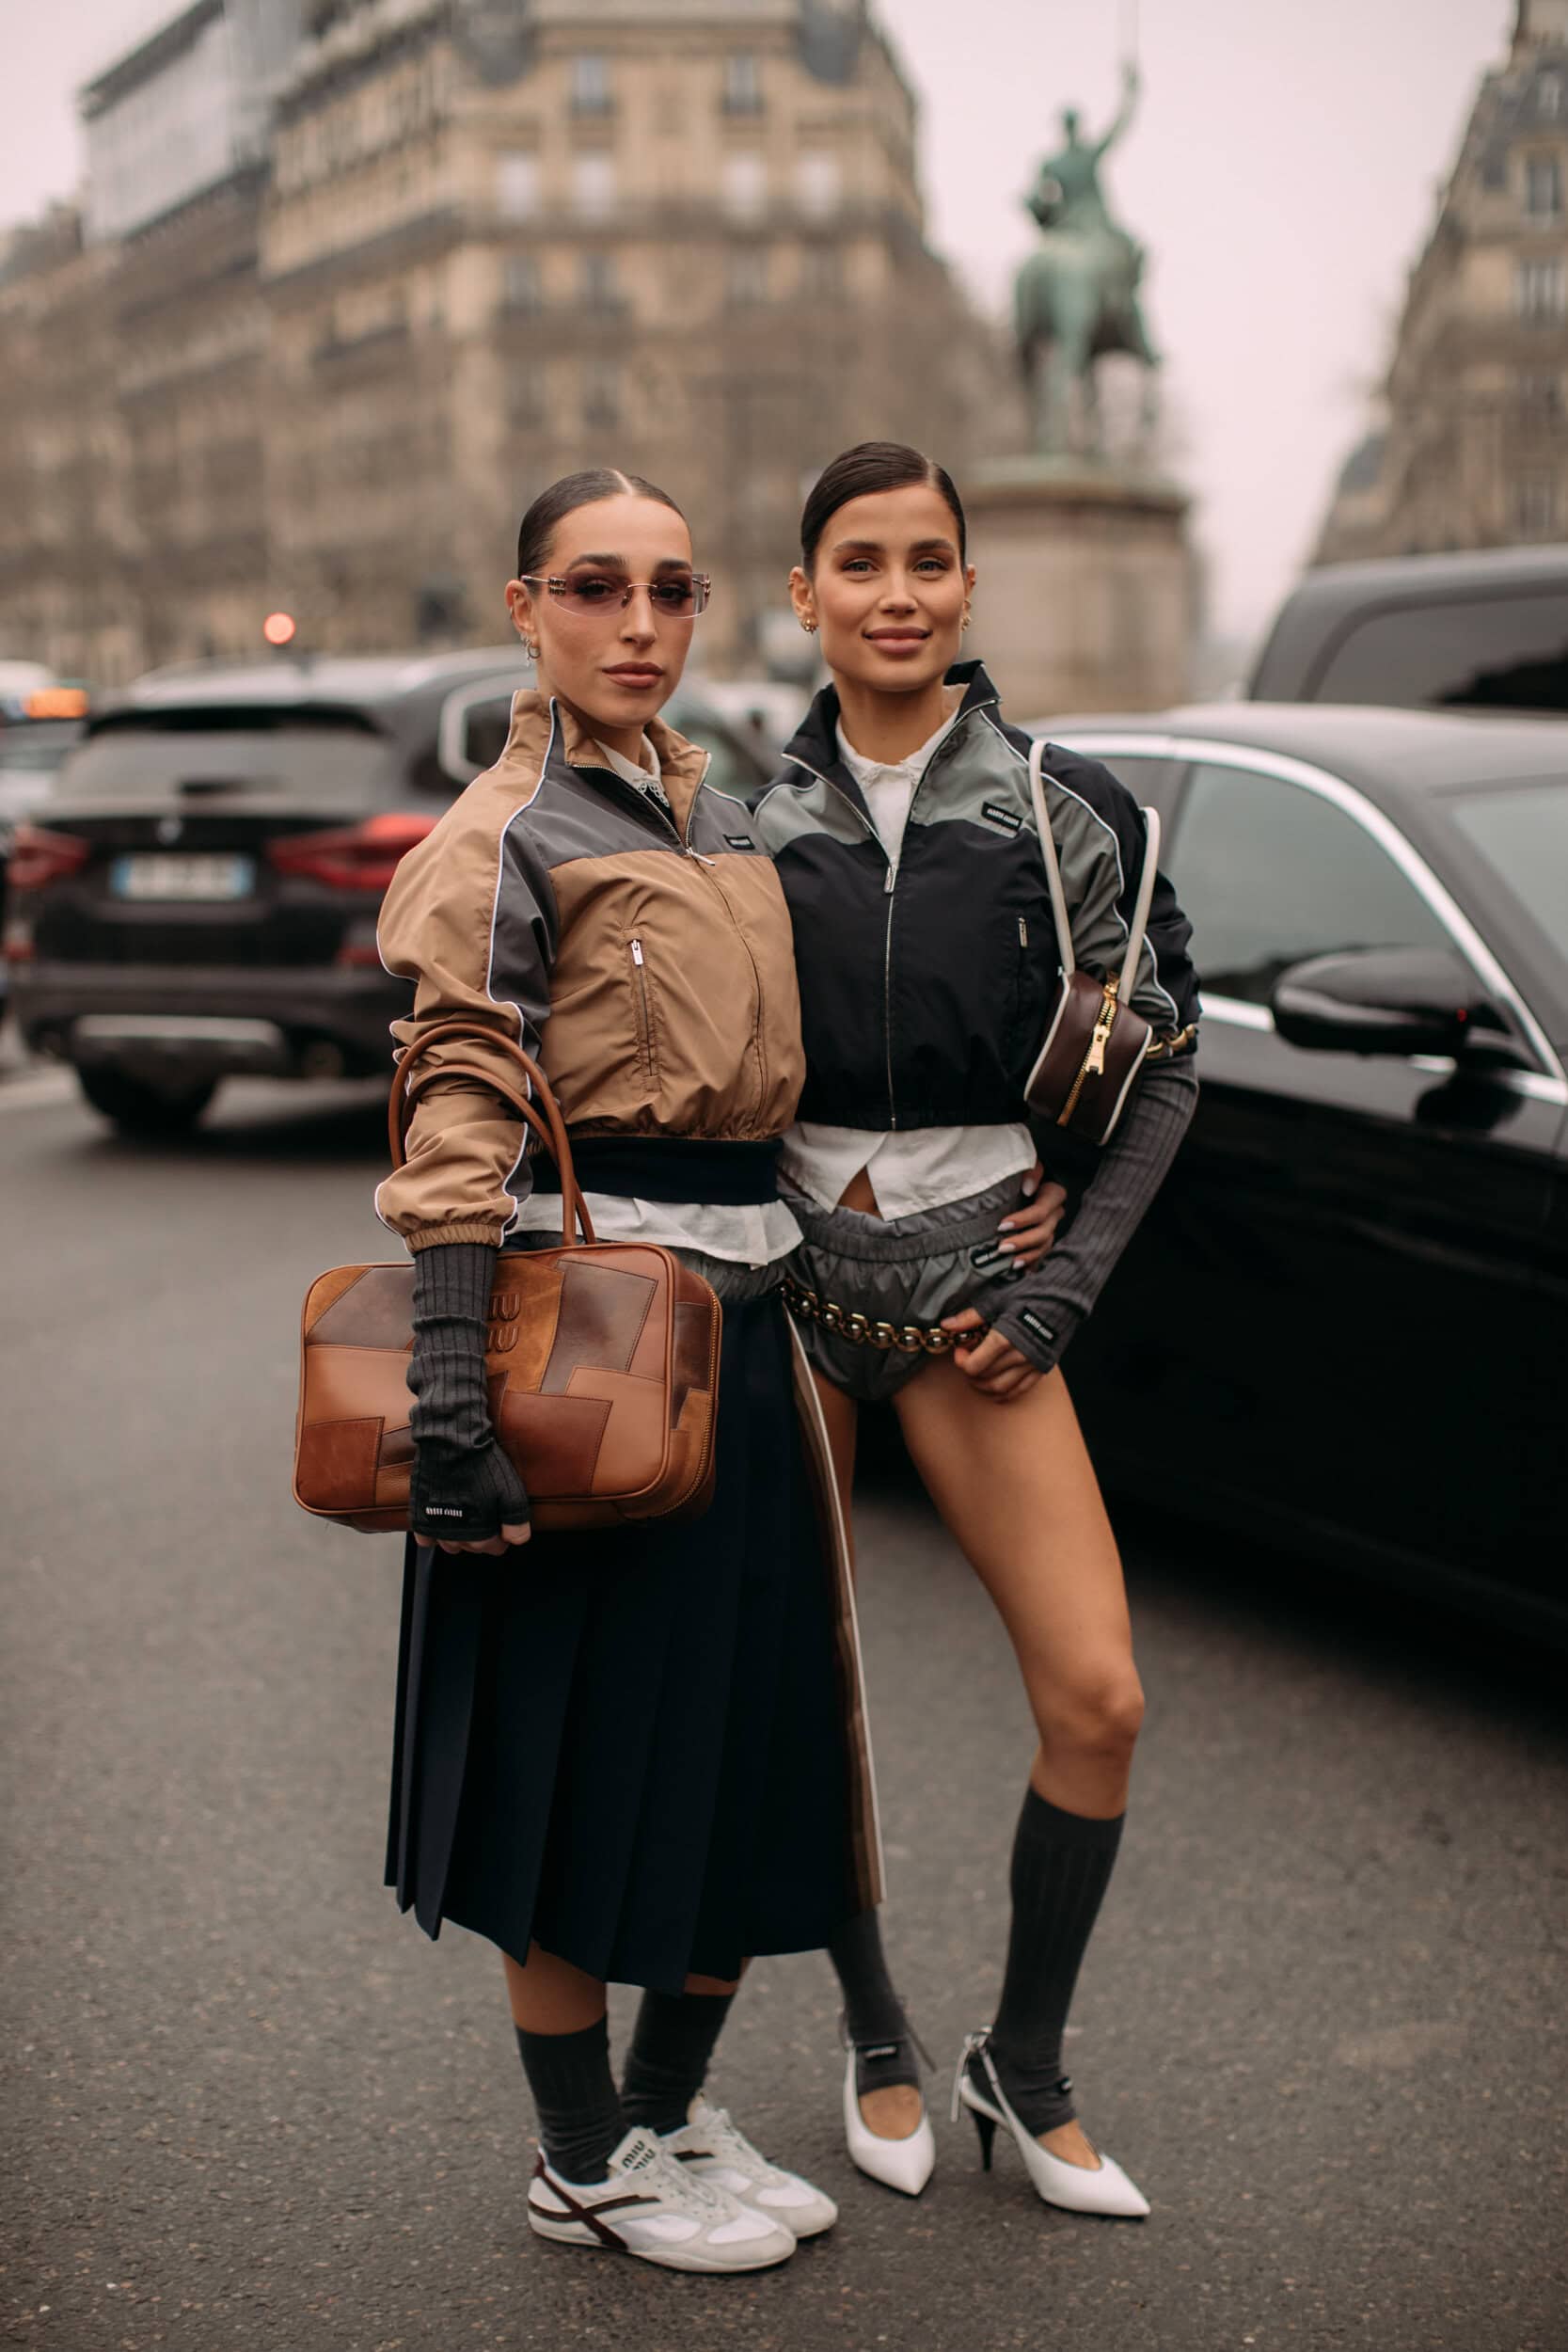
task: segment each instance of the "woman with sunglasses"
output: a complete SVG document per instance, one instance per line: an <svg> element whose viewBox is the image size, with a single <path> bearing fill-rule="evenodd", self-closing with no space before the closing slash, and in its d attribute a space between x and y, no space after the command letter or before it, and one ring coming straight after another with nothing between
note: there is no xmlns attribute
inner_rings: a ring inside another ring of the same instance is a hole
<svg viewBox="0 0 1568 2352"><path fill-rule="evenodd" d="M560 2244L614 2247L663 2266L719 2272L764 2267L836 2218L828 2198L768 2163L702 2092L706 2065L748 1955L818 1947L880 1888L847 1564L823 1429L797 1426L791 1336L778 1284L798 1230L777 1196L778 1138L792 1119L803 1072L789 922L772 864L755 846L745 808L704 785L706 756L660 722L708 594L679 510L647 482L606 469L558 481L524 516L508 609L537 666L538 691L516 695L506 749L397 868L379 921L383 960L416 989L397 1036L414 1053L432 1025L460 1014L473 1036L428 1054L511 1070L502 1040L534 1055L557 1092L598 1235L667 1244L708 1279L723 1301L715 1497L696 1522L531 1537L529 1497L493 1436L484 1381L485 1325L498 1253L557 1239L561 1212L506 1101L457 1072L420 1094L403 1168L379 1188L378 1210L415 1257L413 1466L388 1876L430 1936L451 1919L499 1945L542 2145L528 2200L531 2227ZM646 1987L621 2087L610 2074L605 1981Z"/></svg>
<svg viewBox="0 0 1568 2352"><path fill-rule="evenodd" d="M821 1392L847 1514L859 1402L891 1399L914 1467L995 1603L1018 1657L1038 1739L1012 1848L1012 1927L994 2024L969 2037L955 2092L974 2114L987 2164L998 2124L1012 2132L1041 2198L1076 2210L1139 2216L1148 2206L1119 2167L1097 2154L1078 2123L1061 2053L1069 2000L1117 1853L1142 1703L1117 1551L1058 1365L1172 1159L1196 1097L1189 1062L1197 1004L1187 925L1165 882L1157 883L1144 950L1124 992L1155 1033L1151 1057L1069 1220L1033 1267L997 1243L1035 1156L1023 1099L1058 979L1052 914L1029 783L1029 737L1006 723L983 668L958 660L974 586L961 504L949 476L914 449L872 442L830 465L808 498L791 593L801 626L819 637L830 674L755 819L775 859L794 925L808 1070L800 1120L784 1143L786 1190L805 1235L790 1292ZM873 2177L917 2194L935 2162L910 2030L869 1910L832 1938L850 2044L843 2109L851 2155ZM1105 768L1051 745L1045 788L1080 966L1102 978L1124 963L1146 840L1142 813Z"/></svg>

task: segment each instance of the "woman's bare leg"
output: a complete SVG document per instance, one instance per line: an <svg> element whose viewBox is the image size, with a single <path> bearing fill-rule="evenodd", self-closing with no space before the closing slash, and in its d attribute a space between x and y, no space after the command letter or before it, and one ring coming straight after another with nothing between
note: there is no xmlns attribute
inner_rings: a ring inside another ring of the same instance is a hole
<svg viewBox="0 0 1568 2352"><path fill-rule="evenodd" d="M947 1527L984 1582L1009 1634L1024 1681L1038 1740L1030 1776L1033 1788L1050 1805L1090 1820L1113 1820L1125 1809L1132 1756L1143 1712L1119 1556L1063 1376L1055 1371L1013 1402L998 1403L975 1391L950 1359L939 1359L904 1385L895 1400L909 1452ZM1068 2161L1092 2165L1094 2152L1074 2122L1042 2135L1043 2144Z"/></svg>
<svg viewBox="0 0 1568 2352"><path fill-rule="evenodd" d="M605 1984L534 1943L530 1946L526 1966L508 1954L503 1957L513 2024L522 2031L542 2034L562 2034L578 2031L594 2024L607 2013Z"/></svg>

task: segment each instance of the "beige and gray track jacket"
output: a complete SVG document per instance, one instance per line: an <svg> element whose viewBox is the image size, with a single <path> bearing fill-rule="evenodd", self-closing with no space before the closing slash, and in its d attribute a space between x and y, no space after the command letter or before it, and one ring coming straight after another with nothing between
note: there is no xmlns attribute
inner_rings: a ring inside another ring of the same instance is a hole
<svg viewBox="0 0 1568 2352"><path fill-rule="evenodd" d="M552 1083L572 1137L675 1138L712 1143L770 1143L791 1123L805 1073L790 920L772 862L753 838L747 807L704 785L707 755L656 720L650 726L674 822L606 767L593 739L559 704L529 691L515 697L509 739L499 762L467 787L427 838L401 861L385 898L377 935L387 968L417 984L413 1015L392 1025L402 1047L413 1047L428 1025L457 1014L535 1055ZM420 1098L409 1131L406 1165L379 1186L377 1212L414 1251L439 1242L501 1242L532 1182L522 1126L511 1105L470 1079L455 1076ZM497 1073L513 1079L515 1066L498 1051ZM483 1061L483 1042L456 1057Z"/></svg>

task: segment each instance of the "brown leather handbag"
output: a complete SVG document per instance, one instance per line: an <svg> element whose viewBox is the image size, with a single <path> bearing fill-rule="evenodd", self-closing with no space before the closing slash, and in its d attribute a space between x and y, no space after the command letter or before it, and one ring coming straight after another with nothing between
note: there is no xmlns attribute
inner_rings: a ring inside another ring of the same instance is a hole
<svg viewBox="0 0 1568 2352"><path fill-rule="evenodd" d="M591 1528L699 1516L712 1501L721 1306L711 1288L667 1249L648 1243L597 1242L576 1177L563 1120L543 1071L518 1045L485 1032L487 1051L502 1046L521 1073L515 1089L459 1054L416 1072L431 1045L472 1042L469 1024L439 1023L398 1066L388 1107L392 1166L403 1166L406 1127L419 1094L454 1073L474 1078L510 1102L559 1168L563 1213L561 1247L500 1254L491 1298L486 1369L493 1428L528 1487L535 1530ZM367 1533L404 1529L414 1453L406 1376L412 1347L413 1265L405 1262L336 1267L312 1282L304 1304L293 1494L305 1510Z"/></svg>
<svg viewBox="0 0 1568 2352"><path fill-rule="evenodd" d="M1045 803L1042 781L1043 742L1037 738L1030 755L1029 783L1054 921L1060 961L1060 981L1044 1041L1025 1086L1025 1098L1036 1114L1101 1145L1111 1136L1153 1043L1150 1025L1121 998L1124 981L1131 993L1142 950L1156 874L1161 835L1158 811L1145 808L1148 840L1122 968L1099 980L1077 966L1059 862Z"/></svg>

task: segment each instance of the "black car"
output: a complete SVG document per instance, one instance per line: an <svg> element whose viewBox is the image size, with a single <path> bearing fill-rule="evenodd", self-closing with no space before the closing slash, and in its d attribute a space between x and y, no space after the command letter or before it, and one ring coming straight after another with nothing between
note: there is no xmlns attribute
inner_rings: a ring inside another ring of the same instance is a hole
<svg viewBox="0 0 1568 2352"><path fill-rule="evenodd" d="M1284 601L1261 649L1245 691L1255 701L1354 704L1453 710L1568 710L1568 546L1544 546L1370 560L1318 566L1306 572Z"/></svg>
<svg viewBox="0 0 1568 2352"><path fill-rule="evenodd" d="M198 1118L225 1075L246 1073L290 1078L385 1073L389 1067L388 1023L407 1007L408 988L382 969L374 938L380 899L399 858L431 829L456 792L497 757L506 739L513 690L527 680L515 651L489 650L426 658L283 659L249 665L202 662L150 675L94 715L53 786L46 823L20 827L13 853L6 950L18 1024L27 1047L74 1065L87 1101L128 1132L170 1133ZM669 706L671 722L711 752L710 780L748 798L767 781L766 762L741 732L684 691Z"/></svg>
<svg viewBox="0 0 1568 2352"><path fill-rule="evenodd" d="M1107 1473L1173 1509L1220 1519L1260 1540L1287 1539L1560 1640L1568 1638L1568 1455L1563 1428L1568 1366L1568 723L1235 703L1129 719L1053 720L1046 733L1103 759L1164 819L1164 863L1192 918L1203 994L1199 1109L1175 1170L1073 1351L1069 1373Z"/></svg>

